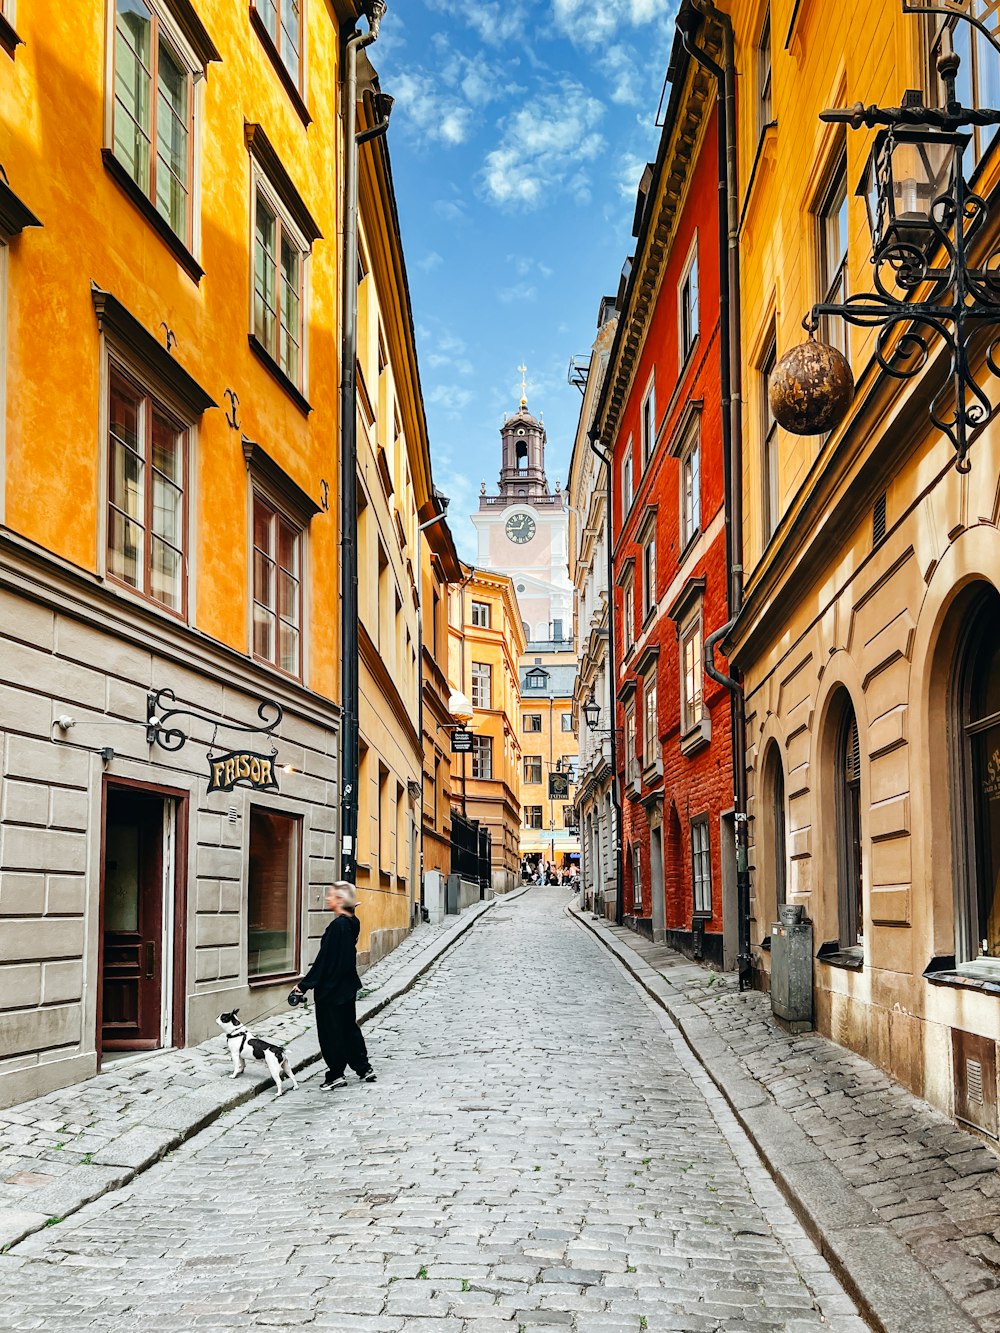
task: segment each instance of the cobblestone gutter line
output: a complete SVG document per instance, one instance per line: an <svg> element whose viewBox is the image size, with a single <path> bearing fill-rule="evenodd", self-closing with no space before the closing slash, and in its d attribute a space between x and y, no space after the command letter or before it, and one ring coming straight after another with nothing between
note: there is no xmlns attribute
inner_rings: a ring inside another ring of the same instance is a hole
<svg viewBox="0 0 1000 1333"><path fill-rule="evenodd" d="M710 975L723 992L733 988L733 983L639 937L622 939L631 932L616 930L571 906L566 910L610 952L639 985L666 1012L735 1115L771 1175L845 1287L878 1333L912 1333L932 1329L948 1333L979 1333L998 1329L995 1276L984 1263L981 1282L971 1296L954 1265L949 1269L941 1242L951 1235L940 1219L934 1219L940 1233L935 1252L924 1259L893 1229L892 1223L840 1169L839 1160L856 1161L860 1138L833 1117L803 1128L733 1049L745 1032L726 1030L728 1013L708 1016L693 988L705 989ZM994 1178L997 1166L990 1151L894 1084L871 1065L845 1053L870 1071L869 1100L886 1084L912 1118L929 1116L957 1137L968 1152L985 1154ZM942 1188L934 1173L949 1159L946 1155L916 1165L926 1187L913 1190L916 1200L896 1202L896 1218L912 1218L937 1212L926 1188ZM803 1043L768 1021L767 1042L776 1049L774 1059L791 1074L810 1075L803 1067ZM909 1139L898 1115L888 1135L879 1134L875 1117L882 1108L871 1104L864 1114L873 1117L872 1129L884 1150L889 1136L901 1149ZM889 1195L877 1165L885 1159L870 1145L867 1180ZM822 1038L809 1033L809 1044L820 1043L840 1059L846 1054ZM814 1082L830 1073L818 1064L810 1070ZM954 1172L961 1194L968 1198L959 1172ZM959 1295L944 1284L953 1275ZM653 966L641 953L654 955L661 966ZM975 1208L981 1212L984 1200L977 1190ZM977 1218L975 1225L998 1226Z"/></svg>
<svg viewBox="0 0 1000 1333"><path fill-rule="evenodd" d="M113 1064L91 1079L0 1112L0 1252L111 1191L117 1190L231 1109L274 1087L271 1079L250 1065L238 1081L227 1077L231 1067L217 1037L196 1046ZM513 894L468 908L456 922L434 928L421 927L365 973L357 1017L364 1024L401 996L495 904L520 894ZM253 1031L289 1046L292 1066L299 1073L321 1059L311 1009L290 1010L274 1018L250 1021Z"/></svg>

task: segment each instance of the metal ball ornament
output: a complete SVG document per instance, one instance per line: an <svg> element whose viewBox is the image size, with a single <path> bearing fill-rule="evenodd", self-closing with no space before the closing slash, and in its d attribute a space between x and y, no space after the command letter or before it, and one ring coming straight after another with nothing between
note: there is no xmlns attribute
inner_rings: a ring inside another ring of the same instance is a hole
<svg viewBox="0 0 1000 1333"><path fill-rule="evenodd" d="M796 435L812 435L825 433L835 427L844 417L853 399L855 387L851 368L842 353L833 346L811 338L789 350L775 365L769 377L768 394L771 413L782 428Z"/></svg>

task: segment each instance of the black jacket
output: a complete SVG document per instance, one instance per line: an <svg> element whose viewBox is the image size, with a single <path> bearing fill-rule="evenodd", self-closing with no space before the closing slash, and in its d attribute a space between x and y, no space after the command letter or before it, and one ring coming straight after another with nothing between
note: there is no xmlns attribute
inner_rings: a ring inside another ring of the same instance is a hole
<svg viewBox="0 0 1000 1333"><path fill-rule="evenodd" d="M314 989L317 1001L332 1004L346 1004L354 1001L361 984L356 965L356 947L361 924L355 915L346 913L334 918L324 933L317 957L306 975L298 984L302 991Z"/></svg>

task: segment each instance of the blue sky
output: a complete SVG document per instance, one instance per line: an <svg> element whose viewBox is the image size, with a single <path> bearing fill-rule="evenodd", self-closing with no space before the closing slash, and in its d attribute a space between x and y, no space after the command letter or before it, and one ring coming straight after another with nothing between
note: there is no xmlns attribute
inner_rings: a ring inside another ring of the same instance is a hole
<svg viewBox="0 0 1000 1333"><path fill-rule="evenodd" d="M499 425L519 402L521 361L528 365L528 407L545 417L549 482L565 482L581 396L565 379L570 357L590 352L601 295L616 292L622 264L630 252L635 191L644 162L655 155L658 133L654 123L672 38L673 0L392 0L378 41L370 53L384 89L395 97L390 140L437 486L452 497L451 525L462 554L474 556L474 531L465 518L477 505L480 481L495 489L499 464Z"/></svg>

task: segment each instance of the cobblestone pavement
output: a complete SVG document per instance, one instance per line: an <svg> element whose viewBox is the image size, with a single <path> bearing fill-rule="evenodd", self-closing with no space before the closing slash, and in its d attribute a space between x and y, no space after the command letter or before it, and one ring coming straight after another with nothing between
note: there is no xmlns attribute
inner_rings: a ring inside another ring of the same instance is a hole
<svg viewBox="0 0 1000 1333"><path fill-rule="evenodd" d="M564 914L565 889L537 889L516 902L500 902L407 993L365 1029L380 1082L321 1094L315 1075L294 1096L240 1106L122 1189L0 1256L0 1328L62 1330L316 1329L360 1333L515 1333L674 1330L684 1333L863 1332L864 1324L780 1197L719 1095L662 1012L645 999L603 948Z"/></svg>
<svg viewBox="0 0 1000 1333"><path fill-rule="evenodd" d="M154 1158L183 1131L192 1129L265 1079L253 1066L239 1082L230 1082L231 1063L218 1037L194 1047L112 1062L96 1077L0 1111L0 1246L24 1231L17 1219L56 1217L127 1178L133 1170ZM359 1013L379 1005L381 991L390 990L393 979L419 969L457 926L453 915L436 926L420 924L395 950L365 971ZM293 1046L300 1059L318 1052L311 1009L286 1009L265 1020L246 1019L257 1033Z"/></svg>
<svg viewBox="0 0 1000 1333"><path fill-rule="evenodd" d="M841 1174L982 1329L1000 1331L1000 1161L994 1151L922 1100L913 1096L866 1060L815 1033L791 1037L772 1020L768 997L758 992L739 993L735 976L710 972L622 927L600 926L661 974L677 997L670 1010L684 1024L694 1013L706 1018L747 1072L817 1145L832 1169Z"/></svg>

